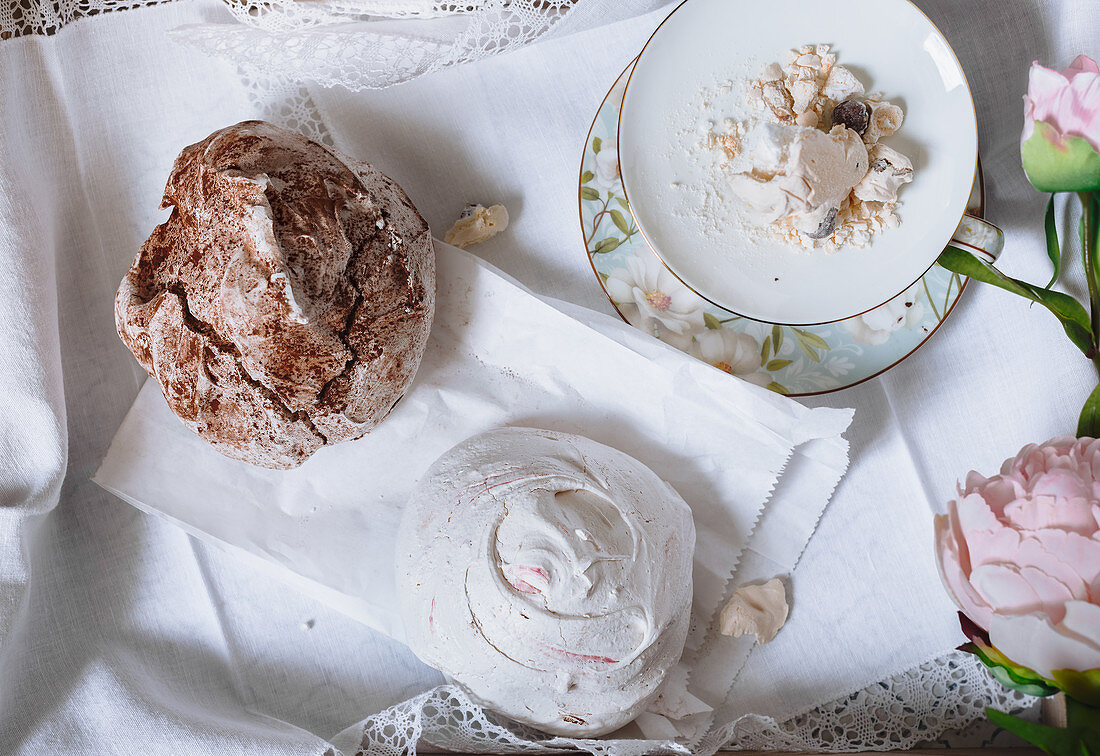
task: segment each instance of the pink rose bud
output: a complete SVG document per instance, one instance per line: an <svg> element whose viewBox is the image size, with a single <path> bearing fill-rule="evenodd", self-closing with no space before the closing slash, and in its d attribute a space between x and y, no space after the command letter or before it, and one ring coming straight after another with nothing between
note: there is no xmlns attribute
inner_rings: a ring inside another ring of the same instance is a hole
<svg viewBox="0 0 1100 756"><path fill-rule="evenodd" d="M1024 98L1025 120L1021 144L1022 164L1034 188L1045 192L1068 191L1086 191L1100 189L1100 69L1094 60L1084 55L1079 55L1070 66L1061 73L1034 63L1030 70L1028 91Z"/></svg>
<svg viewBox="0 0 1100 756"><path fill-rule="evenodd" d="M1057 670L1085 671L1100 668L1100 440L1063 438L1025 447L1016 457L1005 462L999 475L987 478L972 472L960 488L958 499L948 503L946 515L936 516L936 546L941 575L949 593L968 618L988 632L992 645L1010 660L1048 679L1061 678Z"/></svg>

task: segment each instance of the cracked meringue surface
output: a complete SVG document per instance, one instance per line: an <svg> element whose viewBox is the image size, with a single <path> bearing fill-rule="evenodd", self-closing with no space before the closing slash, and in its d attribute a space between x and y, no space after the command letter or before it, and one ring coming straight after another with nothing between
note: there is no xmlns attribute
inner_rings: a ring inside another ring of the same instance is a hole
<svg viewBox="0 0 1100 756"><path fill-rule="evenodd" d="M627 724L643 709L682 654L690 613L695 530L690 509L675 491L641 463L623 453L580 436L533 429L504 428L469 438L440 457L419 482L404 513L396 548L398 587L409 645L419 657L467 689L480 703L513 719L554 734L583 737L604 734Z"/></svg>
<svg viewBox="0 0 1100 756"><path fill-rule="evenodd" d="M172 411L191 429L224 455L267 468L297 467L322 446L358 438L380 423L410 386L425 349L434 312L435 262L430 230L402 188L368 164L349 161L305 137L261 121L247 121L222 129L183 150L175 161L161 205L172 210L170 217L153 231L120 284L114 307L119 335L144 369L157 380Z"/></svg>

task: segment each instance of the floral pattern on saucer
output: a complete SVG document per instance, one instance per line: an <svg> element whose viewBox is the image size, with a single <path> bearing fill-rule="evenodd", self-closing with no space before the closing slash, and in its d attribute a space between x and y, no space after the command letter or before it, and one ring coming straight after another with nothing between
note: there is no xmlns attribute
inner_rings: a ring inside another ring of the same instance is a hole
<svg viewBox="0 0 1100 756"><path fill-rule="evenodd" d="M619 114L630 66L615 83L597 113L586 141L579 180L580 222L589 260L612 304L626 322L722 370L749 381L792 396L826 393L855 385L892 367L921 346L950 313L967 281L936 264L910 289L884 305L848 320L817 326L797 327L776 325L747 319L709 303L686 287L668 270L638 232L622 189L616 141ZM981 216L982 191L976 179L970 212Z"/></svg>

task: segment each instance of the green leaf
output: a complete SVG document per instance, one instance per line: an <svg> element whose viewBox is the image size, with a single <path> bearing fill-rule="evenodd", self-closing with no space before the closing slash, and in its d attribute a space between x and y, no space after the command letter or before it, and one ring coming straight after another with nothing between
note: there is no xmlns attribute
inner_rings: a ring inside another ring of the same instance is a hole
<svg viewBox="0 0 1100 756"><path fill-rule="evenodd" d="M1045 751L1053 756L1095 756L1100 753L1100 732L1087 727L1075 727L1063 729L1041 724L1018 718L988 707L986 713L991 722Z"/></svg>
<svg viewBox="0 0 1100 756"><path fill-rule="evenodd" d="M616 197L616 200L621 207L629 212L629 205L628 200L622 197Z"/></svg>
<svg viewBox="0 0 1100 756"><path fill-rule="evenodd" d="M778 354L783 342L783 331L781 325L773 325L771 333L771 337L775 353Z"/></svg>
<svg viewBox="0 0 1100 756"><path fill-rule="evenodd" d="M963 650L973 653L989 670L993 677L1006 687L1022 692L1028 695L1040 697L1054 695L1059 691L1047 680L1030 669L1017 664L1004 655L1000 651L977 638L973 638L971 643L964 645Z"/></svg>
<svg viewBox="0 0 1100 756"><path fill-rule="evenodd" d="M1077 437L1083 437L1100 438L1100 384L1091 393L1085 402L1080 414L1077 429Z"/></svg>
<svg viewBox="0 0 1100 756"><path fill-rule="evenodd" d="M599 270L598 274L599 278L600 278L601 282L606 283L609 278L609 275Z"/></svg>
<svg viewBox="0 0 1100 756"><path fill-rule="evenodd" d="M602 147L602 140L598 137L593 137L592 144L592 150L594 154L598 154Z"/></svg>
<svg viewBox="0 0 1100 756"><path fill-rule="evenodd" d="M594 173L591 171L585 171L581 177L581 183L586 183L590 181L594 178Z"/></svg>
<svg viewBox="0 0 1100 756"><path fill-rule="evenodd" d="M614 237L608 237L598 242L593 249L592 253L597 254L601 254L610 252L617 248L622 243L621 239Z"/></svg>
<svg viewBox="0 0 1100 756"><path fill-rule="evenodd" d="M772 359L765 364L764 368L769 372L774 372L783 369L792 363L792 360L786 359Z"/></svg>
<svg viewBox="0 0 1100 756"><path fill-rule="evenodd" d="M722 322L713 314L705 312L703 316L706 328L713 330L722 329Z"/></svg>
<svg viewBox="0 0 1100 756"><path fill-rule="evenodd" d="M828 351L830 347L824 338L816 334L800 329L794 329L797 337L813 347Z"/></svg>
<svg viewBox="0 0 1100 756"><path fill-rule="evenodd" d="M584 186L580 188L580 196L582 200L595 201L600 201L600 196L599 191L591 187Z"/></svg>
<svg viewBox="0 0 1100 756"><path fill-rule="evenodd" d="M1100 205L1097 201L1098 193L1085 192L1080 195L1082 205L1081 228L1081 246L1087 274L1091 284L1089 288L1092 305L1094 309L1100 304L1095 301L1096 294L1100 287L1100 237Z"/></svg>
<svg viewBox="0 0 1100 756"><path fill-rule="evenodd" d="M1047 205L1044 222L1047 252L1053 266L1052 278L1045 288L1050 289L1060 276L1061 268L1061 258L1060 247L1057 233L1054 202L1056 194L1052 193Z"/></svg>
<svg viewBox="0 0 1100 756"><path fill-rule="evenodd" d="M938 258L938 263L945 268L984 283L994 285L1044 306L1060 321L1068 337L1087 356L1092 352L1092 332L1088 314L1082 305L1072 297L1061 292L1039 288L1033 285L1007 276L988 263L959 248L948 246Z"/></svg>
<svg viewBox="0 0 1100 756"><path fill-rule="evenodd" d="M1052 695L1058 691L1051 692L1047 686L1036 683L1025 682L1018 679L1005 667L997 666L989 666L988 670L993 677L1005 687L1031 696L1040 697Z"/></svg>
<svg viewBox="0 0 1100 756"><path fill-rule="evenodd" d="M762 364L767 362L771 353L771 336L765 338L761 348L761 362Z"/></svg>
<svg viewBox="0 0 1100 756"><path fill-rule="evenodd" d="M622 212L613 208L610 213L612 220L617 228L625 234L630 234L629 226Z"/></svg>
<svg viewBox="0 0 1100 756"><path fill-rule="evenodd" d="M786 395L790 393L788 389L782 385L777 382L773 381L766 386L766 388L777 393L781 394Z"/></svg>

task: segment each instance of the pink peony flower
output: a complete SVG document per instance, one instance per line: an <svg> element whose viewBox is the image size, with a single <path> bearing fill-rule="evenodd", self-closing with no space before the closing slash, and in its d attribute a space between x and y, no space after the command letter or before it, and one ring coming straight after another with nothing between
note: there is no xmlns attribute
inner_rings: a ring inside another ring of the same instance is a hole
<svg viewBox="0 0 1100 756"><path fill-rule="evenodd" d="M1060 73L1033 62L1030 72L1028 91L1024 98L1025 120L1021 143L1023 166L1032 184L1041 191L1082 191L1100 188L1100 68L1094 60L1084 55L1079 55L1070 66Z"/></svg>
<svg viewBox="0 0 1100 756"><path fill-rule="evenodd" d="M1050 680L1054 670L1070 669L1080 671L1100 668L1100 440L1063 438L1028 446L1003 464L1000 475L986 478L972 471L959 489L959 499L948 503L947 514L935 517L937 555L944 584L958 605L971 620L988 632L991 644L1008 658Z"/></svg>

